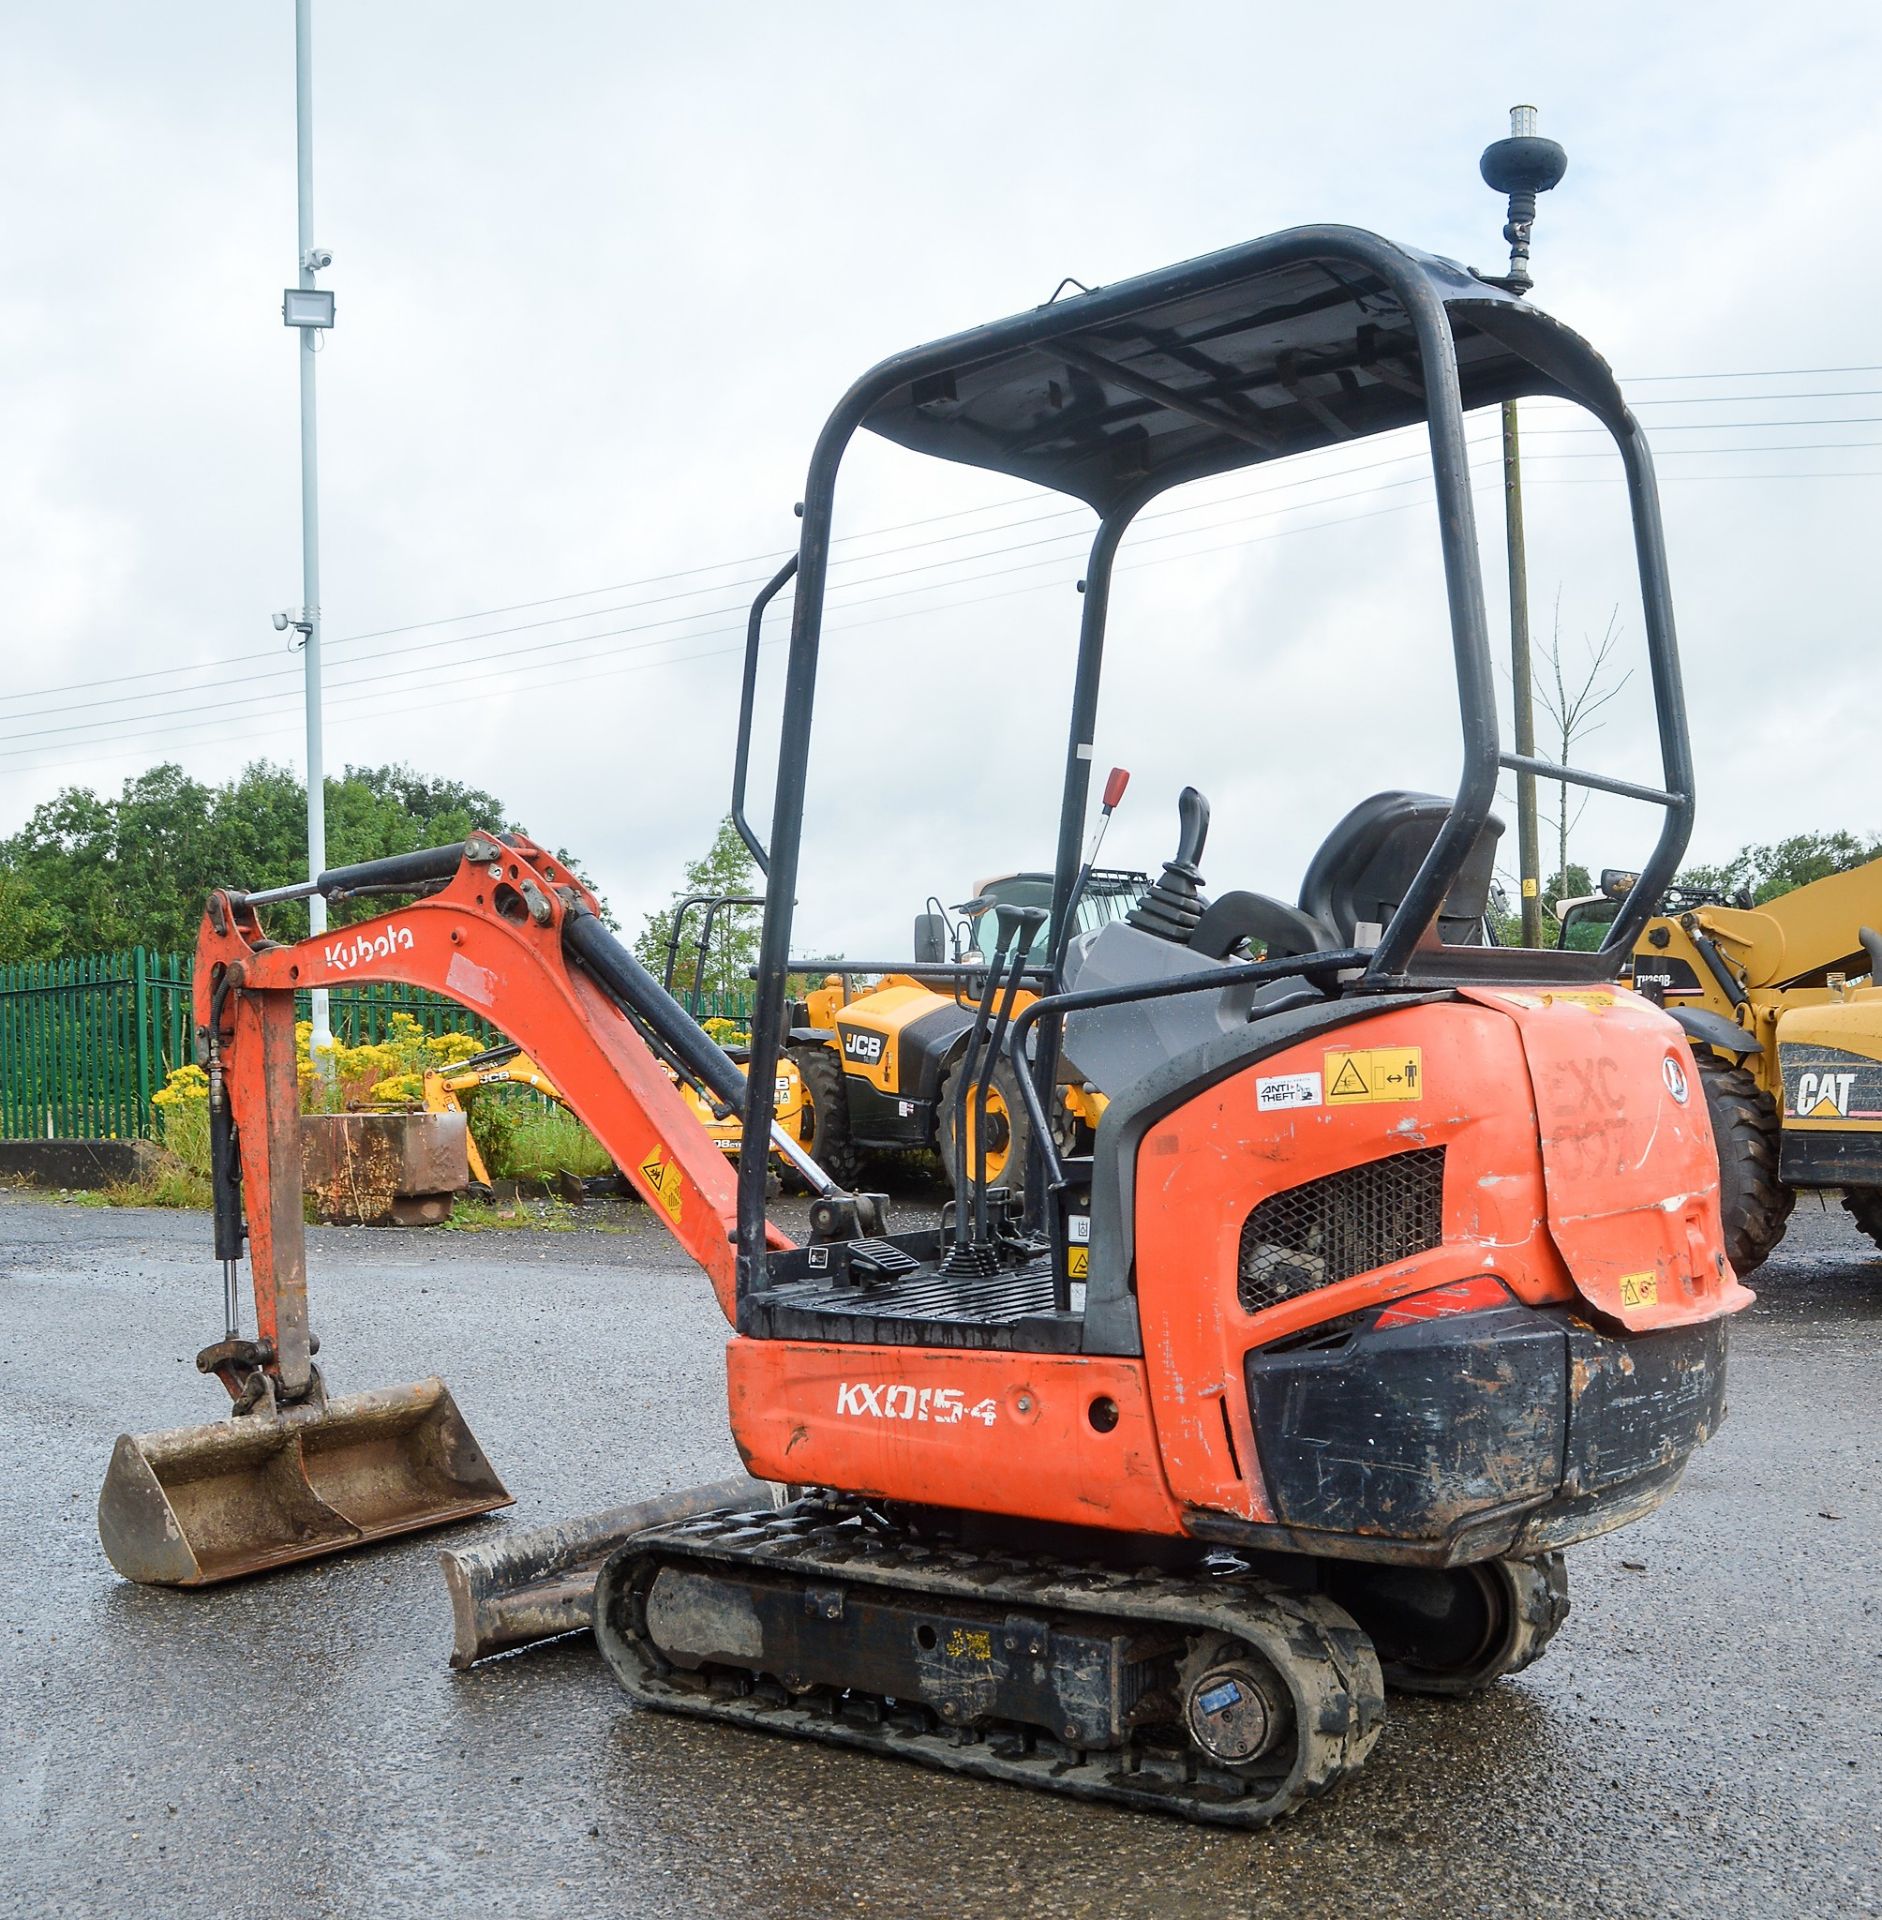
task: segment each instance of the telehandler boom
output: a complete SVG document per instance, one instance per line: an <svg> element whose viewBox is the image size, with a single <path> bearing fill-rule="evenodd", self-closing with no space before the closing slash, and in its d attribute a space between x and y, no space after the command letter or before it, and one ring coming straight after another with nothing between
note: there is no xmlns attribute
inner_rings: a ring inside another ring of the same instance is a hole
<svg viewBox="0 0 1882 1920"><path fill-rule="evenodd" d="M468 1435L439 1427L418 1451L377 1456L404 1499L346 1505L370 1479L358 1454L330 1486L300 1229L291 1018L296 989L386 977L452 994L528 1049L706 1272L726 1319L729 1424L751 1475L802 1494L656 1518L611 1553L593 1592L594 1636L623 1687L645 1705L1218 1823L1257 1827L1335 1785L1375 1744L1387 1687L1466 1694L1535 1659L1567 1611L1562 1548L1652 1512L1723 1415L1727 1318L1750 1300L1721 1250L1716 1160L1687 1042L1668 1015L1613 983L1622 956L1686 844L1693 786L1651 460L1607 367L1582 340L1496 283L1354 228L1296 229L1038 308L883 361L850 388L814 449L797 556L752 611L797 574L769 846L750 1070L736 1183L662 1061L737 1099L736 1070L599 922L587 890L531 841L489 836L311 884L424 888L416 903L323 940L269 943L252 896L212 897L196 973L201 1045L235 1133L258 1325L204 1353L243 1410L220 1430L281 1432L276 1482L311 1491L359 1537L493 1500ZM1127 919L1041 945L1045 908L1003 906L961 1069L963 1098L983 1100L1002 1061L1031 1119L1029 1206L995 1200L981 1160L947 1226L894 1233L880 1197L821 1186L801 1245L765 1217L774 1070L787 1038L793 922L836 474L857 430L1066 492L1099 515L1083 593L1050 915L1068 927L1080 873L1112 561L1135 514L1172 485L1415 424L1429 436L1464 756L1456 794L1376 793L1334 825L1292 902L1250 889L1203 895L1207 802L1186 790L1180 846ZM1628 485L1663 763L1658 786L1501 753L1464 431L1465 411L1536 393L1580 402L1613 437ZM1478 945L1494 853L1497 773L1512 764L1640 799L1663 821L1642 884L1597 954ZM190 1495L127 1436L100 1512L115 1563L137 1578L189 1579ZM1045 1115L1065 1067L1106 1098L1089 1153L1062 1152ZM231 1177L217 1251L239 1253Z"/></svg>

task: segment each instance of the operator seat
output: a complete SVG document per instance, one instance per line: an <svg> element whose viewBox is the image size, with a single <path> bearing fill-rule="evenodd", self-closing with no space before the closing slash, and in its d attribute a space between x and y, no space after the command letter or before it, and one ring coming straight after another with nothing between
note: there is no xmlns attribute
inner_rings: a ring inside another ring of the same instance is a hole
<svg viewBox="0 0 1882 1920"><path fill-rule="evenodd" d="M1196 913L1195 858L1201 839L1186 832L1185 857L1172 865L1189 884L1181 914L1135 915L1069 942L1062 984L1073 991L1151 983L1223 965L1244 941L1261 943L1270 959L1372 944L1357 937L1361 925L1388 923L1450 814L1452 801L1435 795L1390 790L1359 803L1332 830L1309 866L1297 908L1253 892L1232 891L1205 905L1184 934L1183 921ZM1063 1029L1063 1058L1076 1074L1112 1099L1175 1057L1316 997L1318 989L1286 978L1272 982L1073 1011ZM1440 910L1437 927L1446 944L1480 946L1501 820L1489 817Z"/></svg>
<svg viewBox="0 0 1882 1920"><path fill-rule="evenodd" d="M1453 801L1437 795L1397 790L1379 793L1359 803L1333 828L1308 867L1299 895L1299 910L1334 933L1338 945L1355 944L1357 928L1366 923L1381 927L1391 919L1451 812ZM1502 820L1490 814L1439 910L1436 930L1446 945L1481 945Z"/></svg>

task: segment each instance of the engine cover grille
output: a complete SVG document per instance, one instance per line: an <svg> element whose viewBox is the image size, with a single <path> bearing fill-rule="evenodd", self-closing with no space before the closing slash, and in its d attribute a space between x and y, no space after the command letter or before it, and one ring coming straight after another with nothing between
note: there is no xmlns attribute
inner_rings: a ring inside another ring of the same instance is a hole
<svg viewBox="0 0 1882 1920"><path fill-rule="evenodd" d="M1441 1245L1444 1147L1412 1150L1351 1168L1266 1197L1249 1213L1241 1232L1238 1263L1238 1298L1244 1310L1253 1313L1313 1290L1396 1262Z"/></svg>

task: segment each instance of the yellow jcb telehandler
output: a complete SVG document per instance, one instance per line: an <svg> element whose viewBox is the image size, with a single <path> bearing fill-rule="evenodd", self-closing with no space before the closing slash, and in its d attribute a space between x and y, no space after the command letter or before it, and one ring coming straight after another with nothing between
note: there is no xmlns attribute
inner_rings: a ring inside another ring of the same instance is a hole
<svg viewBox="0 0 1882 1920"><path fill-rule="evenodd" d="M979 1144L978 1106L960 1113L960 1071L992 953L1000 908L1050 908L1053 879L1044 872L1019 872L982 880L971 899L948 911L934 898L915 924L916 962L805 961L794 965L821 982L794 1004L785 1063L800 1076L807 1118L798 1136L833 1178L853 1180L872 1154L927 1150L936 1153L951 1183L962 1170L961 1139L972 1162ZM985 1103L986 1178L1017 1192L1023 1179L1032 1131L1010 1061L1000 1060L994 1070ZM1074 932L1089 932L1127 916L1151 882L1142 872L1093 871L1073 911ZM1062 1148L1088 1141L1103 1110L1103 1097L1074 1078L1062 1079L1052 1124ZM1016 1011L1036 997L1036 982L1017 990ZM1038 947L1051 951L1050 919Z"/></svg>

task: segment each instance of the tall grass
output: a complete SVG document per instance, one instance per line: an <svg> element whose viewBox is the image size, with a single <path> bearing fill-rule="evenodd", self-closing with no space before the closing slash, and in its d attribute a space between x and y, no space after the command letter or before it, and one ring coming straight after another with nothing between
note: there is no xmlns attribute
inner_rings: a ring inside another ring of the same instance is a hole
<svg viewBox="0 0 1882 1920"><path fill-rule="evenodd" d="M491 1172L521 1179L546 1178L562 1172L582 1178L603 1175L612 1170L613 1162L606 1150L574 1116L558 1108L536 1107L524 1110L506 1139L501 1164L492 1166Z"/></svg>

